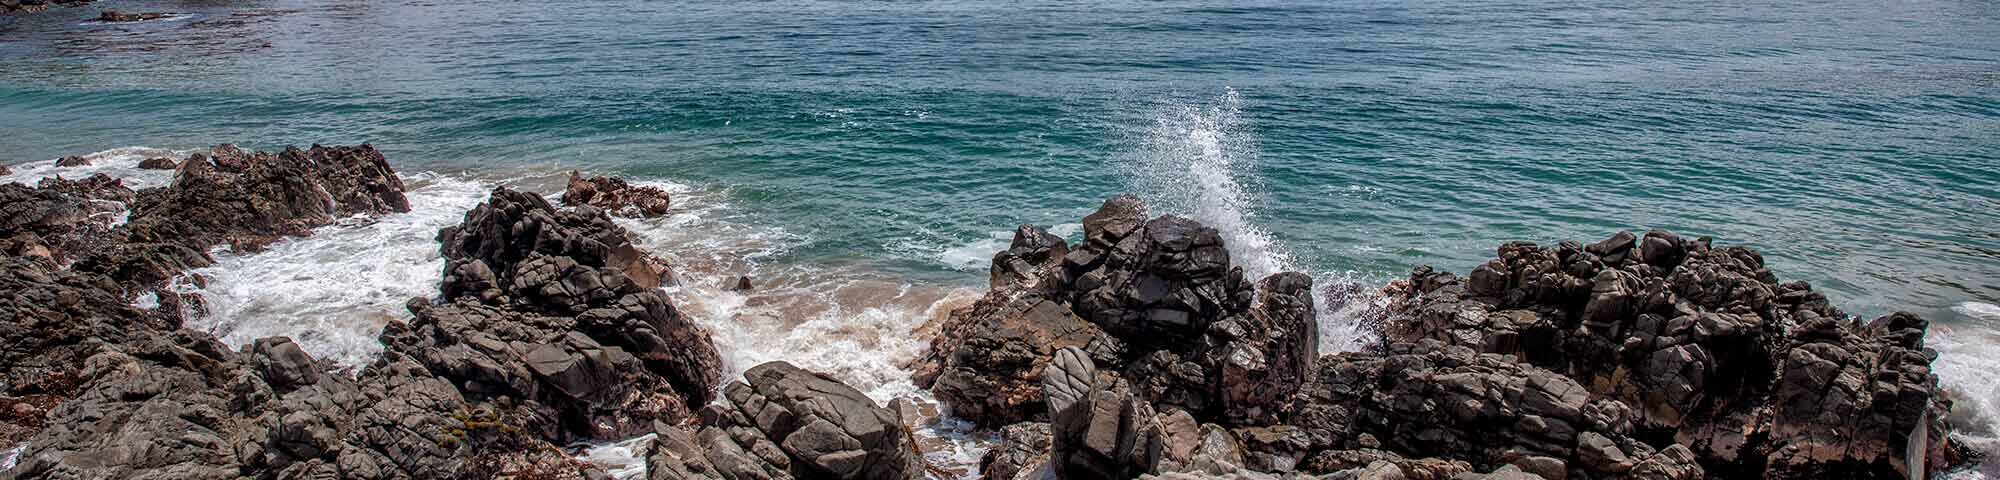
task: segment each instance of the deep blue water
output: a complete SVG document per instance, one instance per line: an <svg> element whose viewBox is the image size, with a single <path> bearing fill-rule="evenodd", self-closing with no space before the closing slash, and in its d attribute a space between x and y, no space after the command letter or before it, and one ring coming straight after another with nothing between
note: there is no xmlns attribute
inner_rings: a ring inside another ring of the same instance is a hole
<svg viewBox="0 0 2000 480"><path fill-rule="evenodd" d="M0 161L16 163L135 145L188 149L225 141L266 148L287 144L373 142L401 169L486 177L577 168L721 189L756 222L800 239L780 261L861 266L921 282L977 284L984 276L966 257L1018 223L1070 224L1116 191L1138 191L1166 210L1195 213L1248 239L1269 238L1269 264L1386 281L1423 262L1462 272L1489 256L1502 240L1600 239L1619 229L1663 228L1759 247L1782 277L1808 279L1860 314L2000 301L2000 4L1989 0L1640 2L1526 0L1471 3L1416 1L1210 2L516 2L439 0L332 2L114 1L0 21ZM100 8L181 13L171 20L112 25L90 22Z"/></svg>

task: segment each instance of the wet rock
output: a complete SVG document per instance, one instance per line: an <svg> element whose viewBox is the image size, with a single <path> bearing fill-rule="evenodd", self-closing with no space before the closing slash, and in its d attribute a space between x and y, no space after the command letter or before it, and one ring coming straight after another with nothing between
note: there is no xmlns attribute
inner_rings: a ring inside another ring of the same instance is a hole
<svg viewBox="0 0 2000 480"><path fill-rule="evenodd" d="M55 162L55 166L60 167L70 167L89 166L92 162L87 157L72 155L61 157Z"/></svg>
<svg viewBox="0 0 2000 480"><path fill-rule="evenodd" d="M167 14L156 12L132 13L127 13L111 10L101 12L98 21L102 22L132 22L164 18Z"/></svg>
<svg viewBox="0 0 2000 480"><path fill-rule="evenodd" d="M726 290L741 292L750 292L754 287L752 280L749 276L739 276Z"/></svg>
<svg viewBox="0 0 2000 480"><path fill-rule="evenodd" d="M561 199L562 203L571 206L591 206L619 216L641 218L650 218L669 214L670 194L657 187L632 185L619 178L600 176L585 178L578 172L572 171L565 191Z"/></svg>
<svg viewBox="0 0 2000 480"><path fill-rule="evenodd" d="M178 168L179 163L171 158L165 157L150 157L141 161L136 168L151 170L173 170Z"/></svg>
<svg viewBox="0 0 2000 480"><path fill-rule="evenodd" d="M118 217L134 194L119 181L100 174L81 180L45 179L33 188L14 183L0 184L0 246L6 255L44 259L58 264L70 261L94 249L103 248Z"/></svg>

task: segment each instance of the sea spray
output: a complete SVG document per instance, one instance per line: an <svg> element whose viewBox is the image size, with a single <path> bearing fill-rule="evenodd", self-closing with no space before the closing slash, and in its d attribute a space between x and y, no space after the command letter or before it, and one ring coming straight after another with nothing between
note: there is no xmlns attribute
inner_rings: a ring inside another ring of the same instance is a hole
<svg viewBox="0 0 2000 480"><path fill-rule="evenodd" d="M1153 110L1146 127L1133 134L1132 146L1118 164L1134 190L1147 202L1151 214L1182 214L1220 231L1234 261L1252 281L1278 272L1295 271L1311 274L1319 287L1315 297L1321 352L1352 350L1368 336L1364 320L1380 310L1385 300L1373 288L1358 288L1351 272L1308 272L1284 244L1256 223L1255 209L1261 199L1256 190L1259 153L1255 134L1242 118L1243 97L1233 88L1205 104L1171 103ZM1330 298L1329 292L1340 293L1339 298Z"/></svg>

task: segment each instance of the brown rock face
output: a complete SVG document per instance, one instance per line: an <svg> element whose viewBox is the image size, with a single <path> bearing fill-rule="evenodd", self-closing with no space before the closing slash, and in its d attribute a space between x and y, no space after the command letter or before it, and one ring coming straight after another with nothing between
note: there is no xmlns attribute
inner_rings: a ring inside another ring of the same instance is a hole
<svg viewBox="0 0 2000 480"><path fill-rule="evenodd" d="M651 218L669 214L671 196L665 191L656 187L631 185L619 178L599 176L586 179L573 170L561 200L567 206L592 206L619 216Z"/></svg>

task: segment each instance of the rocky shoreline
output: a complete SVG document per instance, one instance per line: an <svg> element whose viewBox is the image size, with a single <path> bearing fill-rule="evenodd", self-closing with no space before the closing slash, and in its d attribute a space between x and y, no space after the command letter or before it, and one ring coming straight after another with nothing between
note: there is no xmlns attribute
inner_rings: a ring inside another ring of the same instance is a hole
<svg viewBox="0 0 2000 480"><path fill-rule="evenodd" d="M1316 296L1333 295L1299 272L1247 279L1215 230L1182 216L1151 216L1135 197L1115 197L1084 219L1080 244L1025 225L993 260L987 294L950 315L910 370L950 413L998 436L980 466L984 478L1283 478L1456 479L1926 478L1971 460L1951 439L1950 404L1929 369L1937 354L1923 347L1927 321L1904 312L1859 323L1802 282L1779 283L1754 251L1658 232L1546 247L1517 241L1463 278L1424 267L1384 290L1391 305L1370 321L1377 338L1357 352L1320 352ZM204 281L189 270L212 262L216 247L251 252L342 219L409 212L402 182L381 153L366 145L249 153L225 144L183 160L147 159L148 168L174 168L171 184L136 191L107 176L0 185L0 436L0 447L26 444L0 478L608 478L609 473L565 450L576 442L653 435L643 454L649 478L946 478L961 475L927 465L911 425L936 413L904 399L885 406L832 377L780 362L761 364L729 382L713 340L657 288L675 281L667 263L639 248L613 218L662 216L671 205L666 191L573 173L560 203L502 187L437 237L445 264L436 295L409 300L408 315L383 327L381 358L355 372L336 370L287 338L271 336L234 349L182 323L203 313L203 300L172 286Z"/></svg>

